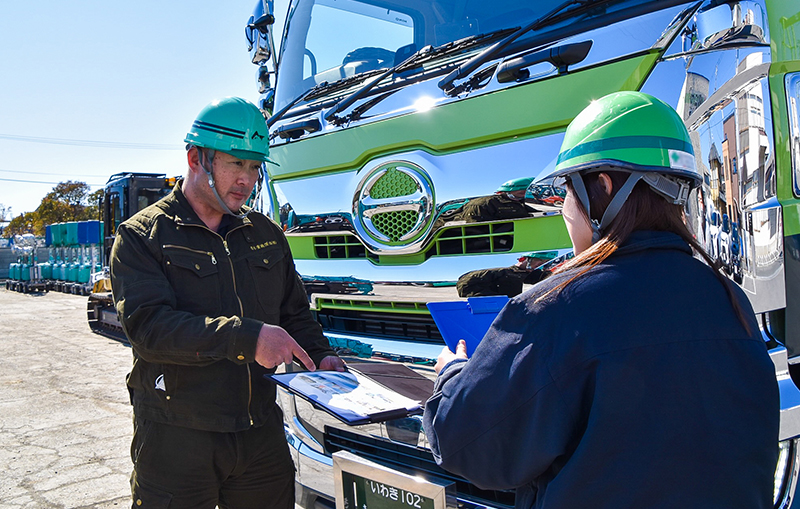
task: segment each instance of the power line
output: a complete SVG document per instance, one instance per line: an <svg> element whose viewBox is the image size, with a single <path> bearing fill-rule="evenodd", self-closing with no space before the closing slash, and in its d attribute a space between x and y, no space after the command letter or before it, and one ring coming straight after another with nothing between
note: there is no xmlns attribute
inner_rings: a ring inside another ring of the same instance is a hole
<svg viewBox="0 0 800 509"><path fill-rule="evenodd" d="M82 146L103 148L126 149L155 150L183 150L184 146L178 145L133 143L101 141L95 140L84 140L52 138L24 136L5 134L0 134L0 139L15 141L74 146Z"/></svg>
<svg viewBox="0 0 800 509"><path fill-rule="evenodd" d="M26 180L10 179L0 178L0 181L16 182L23 183L41 184L52 185L57 185L63 182L52 182L38 181ZM93 187L104 187L104 184L91 184L87 183L88 186Z"/></svg>
<svg viewBox="0 0 800 509"><path fill-rule="evenodd" d="M42 175L64 175L64 172L34 172L30 171L10 170L6 170L0 169L0 172L9 173L21 174L25 175L29 174ZM69 177L96 177L99 175L93 174L70 174Z"/></svg>

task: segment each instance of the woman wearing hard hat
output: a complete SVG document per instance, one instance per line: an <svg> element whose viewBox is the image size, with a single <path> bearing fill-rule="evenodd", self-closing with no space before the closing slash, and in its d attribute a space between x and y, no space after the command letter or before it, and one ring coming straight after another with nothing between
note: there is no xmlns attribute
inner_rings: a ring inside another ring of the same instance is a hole
<svg viewBox="0 0 800 509"><path fill-rule="evenodd" d="M683 223L683 206L690 191L700 183L687 130L674 110L654 97L636 92L619 92L595 101L576 117L567 129L553 178L564 183L567 190L563 213L576 255L550 277L508 303L469 360L460 345L456 353L445 350L439 358L435 393L425 407L424 428L438 464L485 489L516 489L516 507L546 508L772 508L773 475L777 459L779 404L775 373L746 295L722 276Z"/></svg>

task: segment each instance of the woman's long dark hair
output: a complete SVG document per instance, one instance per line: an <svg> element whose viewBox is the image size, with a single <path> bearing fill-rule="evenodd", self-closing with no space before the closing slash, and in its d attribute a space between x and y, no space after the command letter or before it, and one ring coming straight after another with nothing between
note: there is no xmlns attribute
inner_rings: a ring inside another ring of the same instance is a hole
<svg viewBox="0 0 800 509"><path fill-rule="evenodd" d="M583 252L556 269L553 273L559 273L574 269L581 269L572 277L537 299L542 300L552 293L557 292L607 259L628 239L631 233L637 230L651 230L672 232L680 236L711 268L724 287L736 314L749 335L752 331L741 305L733 292L730 280L722 274L720 263L712 259L691 233L684 221L683 206L670 203L651 189L644 181L638 182L615 218L599 240ZM591 219L599 221L616 193L628 178L629 173L624 171L604 171L611 178L613 191L610 195L606 193L600 181L599 172L584 174L583 178L591 206ZM567 186L570 193L574 195L575 191L568 178ZM586 220L590 219L583 207L579 207Z"/></svg>

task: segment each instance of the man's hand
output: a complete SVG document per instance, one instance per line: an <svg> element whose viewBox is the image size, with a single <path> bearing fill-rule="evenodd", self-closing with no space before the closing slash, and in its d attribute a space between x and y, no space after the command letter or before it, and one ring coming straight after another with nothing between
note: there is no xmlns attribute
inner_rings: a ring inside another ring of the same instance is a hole
<svg viewBox="0 0 800 509"><path fill-rule="evenodd" d="M456 359L468 359L466 343L464 340L460 340L457 345L456 353L453 353L448 347L444 347L437 359L437 363L434 367L437 376L440 372L447 364Z"/></svg>
<svg viewBox="0 0 800 509"><path fill-rule="evenodd" d="M330 370L335 371L342 372L346 370L345 364L343 360L337 356L328 356L322 359L319 366L319 370Z"/></svg>
<svg viewBox="0 0 800 509"><path fill-rule="evenodd" d="M314 371L316 368L312 360L304 349L281 327L267 324L263 324L258 336L255 354L255 359L257 363L269 369L273 368L281 364L291 364L295 357L310 371Z"/></svg>

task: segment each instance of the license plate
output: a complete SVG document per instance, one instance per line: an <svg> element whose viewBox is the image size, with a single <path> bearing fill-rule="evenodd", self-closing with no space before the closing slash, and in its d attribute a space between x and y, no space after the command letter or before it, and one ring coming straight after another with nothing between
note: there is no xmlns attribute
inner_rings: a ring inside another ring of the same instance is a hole
<svg viewBox="0 0 800 509"><path fill-rule="evenodd" d="M336 509L451 509L456 507L455 486L453 482L428 477L424 478L395 470L345 451L333 453L333 462L336 496Z"/></svg>

